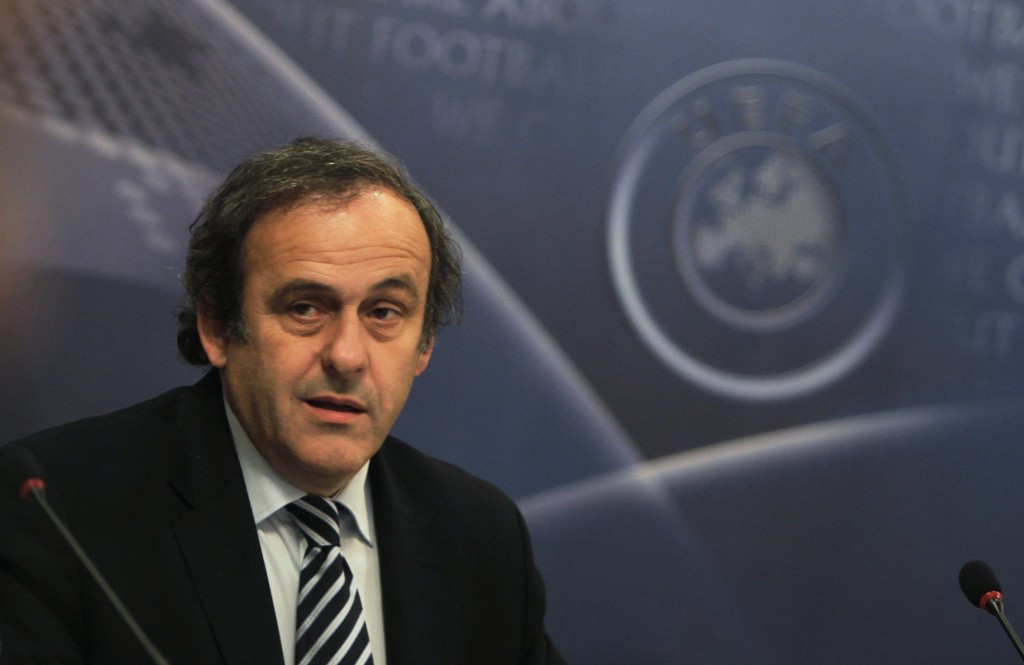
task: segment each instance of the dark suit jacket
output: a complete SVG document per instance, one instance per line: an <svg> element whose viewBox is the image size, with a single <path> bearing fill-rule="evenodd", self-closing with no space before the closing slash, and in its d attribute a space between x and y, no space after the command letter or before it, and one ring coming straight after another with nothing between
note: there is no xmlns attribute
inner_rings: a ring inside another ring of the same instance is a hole
<svg viewBox="0 0 1024 665"><path fill-rule="evenodd" d="M40 475L47 483L47 496L150 637L173 665L281 663L281 650L270 592L245 487L222 406L219 378L214 371L198 383L115 413L51 429L0 448L0 663L66 663L140 664L150 662L132 634L33 501L21 501L15 494L25 478ZM369 464L381 570L388 664L488 665L562 662L543 629L544 594L521 515L511 501L496 488L390 438Z"/></svg>

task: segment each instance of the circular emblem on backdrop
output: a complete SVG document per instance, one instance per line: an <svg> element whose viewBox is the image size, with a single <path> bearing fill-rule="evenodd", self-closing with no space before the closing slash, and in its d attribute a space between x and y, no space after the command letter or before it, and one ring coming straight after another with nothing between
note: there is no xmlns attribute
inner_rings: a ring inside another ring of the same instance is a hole
<svg viewBox="0 0 1024 665"><path fill-rule="evenodd" d="M639 116L626 136L609 206L608 252L616 292L633 328L661 362L687 380L722 395L747 400L786 399L813 392L841 378L865 359L887 331L902 299L909 238L905 199L892 158L880 132L852 94L823 74L795 63L757 59L722 63L694 73L665 90Z"/></svg>

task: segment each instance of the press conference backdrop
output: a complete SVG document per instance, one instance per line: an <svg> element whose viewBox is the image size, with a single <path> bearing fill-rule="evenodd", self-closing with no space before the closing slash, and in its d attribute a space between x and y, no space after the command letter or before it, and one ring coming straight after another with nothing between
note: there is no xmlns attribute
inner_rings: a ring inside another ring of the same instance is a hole
<svg viewBox="0 0 1024 665"><path fill-rule="evenodd" d="M188 225L207 193L243 155L309 134L351 138L394 153L447 213L465 248L467 283L463 323L445 333L398 426L398 434L497 483L517 498L528 520L549 594L549 628L570 662L589 665L1010 662L1015 656L993 619L967 605L955 583L960 564L973 557L989 560L1003 580L1010 618L1024 618L1024 171L1024 2L1006 0L0 0L0 439L134 402L199 376L175 358L173 317Z"/></svg>

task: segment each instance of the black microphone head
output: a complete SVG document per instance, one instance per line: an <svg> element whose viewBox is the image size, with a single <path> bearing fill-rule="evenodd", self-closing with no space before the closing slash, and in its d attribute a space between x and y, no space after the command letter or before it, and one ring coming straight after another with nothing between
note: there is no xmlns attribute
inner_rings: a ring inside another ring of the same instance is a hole
<svg viewBox="0 0 1024 665"><path fill-rule="evenodd" d="M991 592L1001 592L1001 586L994 572L988 564L979 560L972 560L963 565L959 574L959 583L963 592L972 605L983 608L982 603L984 597Z"/></svg>

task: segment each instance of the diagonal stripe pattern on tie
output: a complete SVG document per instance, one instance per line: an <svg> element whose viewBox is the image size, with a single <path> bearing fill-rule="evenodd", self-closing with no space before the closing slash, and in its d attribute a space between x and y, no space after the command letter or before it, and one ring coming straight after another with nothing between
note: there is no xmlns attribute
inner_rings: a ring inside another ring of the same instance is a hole
<svg viewBox="0 0 1024 665"><path fill-rule="evenodd" d="M301 569L296 621L295 665L372 665L373 661L364 614L352 573L340 547L339 506L334 502L310 494L286 506L305 538L306 546Z"/></svg>

